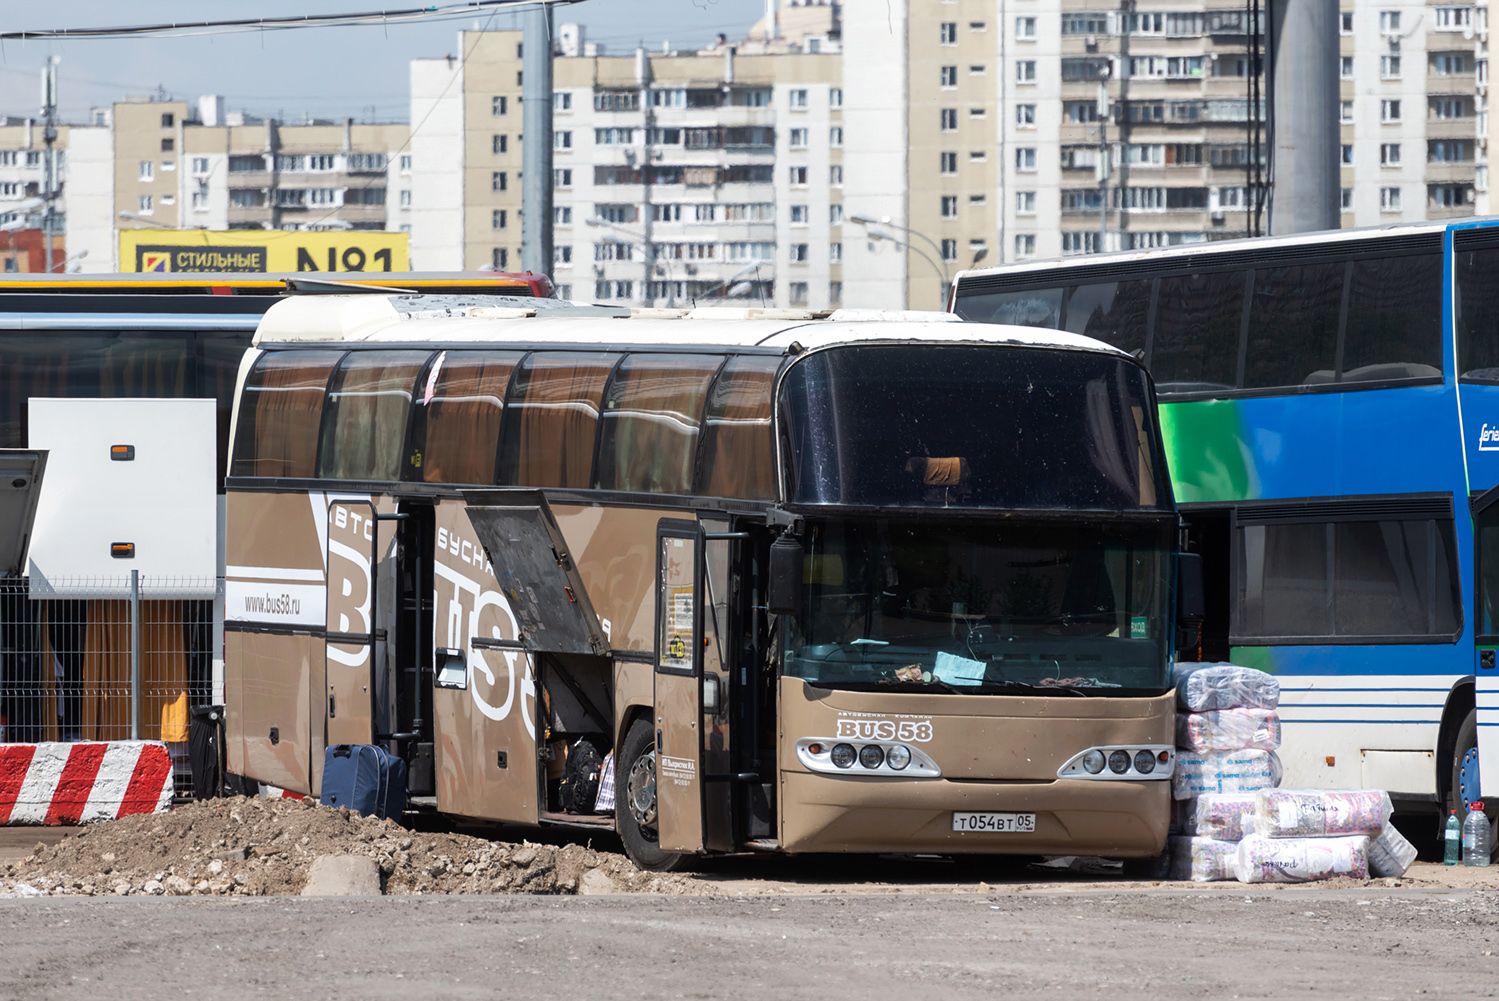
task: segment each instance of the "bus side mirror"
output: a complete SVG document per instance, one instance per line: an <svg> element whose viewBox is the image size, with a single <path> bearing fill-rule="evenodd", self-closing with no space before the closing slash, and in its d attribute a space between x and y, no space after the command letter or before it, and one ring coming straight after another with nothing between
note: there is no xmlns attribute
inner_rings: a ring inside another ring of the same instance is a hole
<svg viewBox="0 0 1499 1001"><path fill-rule="evenodd" d="M767 608L771 614L797 614L801 608L804 561L803 549L799 541L788 533L780 535L770 548Z"/></svg>
<svg viewBox="0 0 1499 1001"><path fill-rule="evenodd" d="M1177 615L1178 625L1184 628L1197 628L1205 618L1204 578L1201 555L1196 553L1180 552L1178 556L1179 577L1177 599Z"/></svg>

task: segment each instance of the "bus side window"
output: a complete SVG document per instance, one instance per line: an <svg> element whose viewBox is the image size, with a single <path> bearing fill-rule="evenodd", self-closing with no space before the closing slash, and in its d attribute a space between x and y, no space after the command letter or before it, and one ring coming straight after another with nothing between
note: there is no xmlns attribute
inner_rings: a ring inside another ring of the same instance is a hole
<svg viewBox="0 0 1499 1001"><path fill-rule="evenodd" d="M719 357L696 355L636 355L627 356L618 368L604 403L596 484L599 489L688 495L691 491L701 415L709 384L724 361Z"/></svg>
<svg viewBox="0 0 1499 1001"><path fill-rule="evenodd" d="M779 357L743 356L731 359L714 385L708 400L702 446L702 461L698 493L709 496L772 500L777 496L772 428L772 399L774 379L783 359Z"/></svg>
<svg viewBox="0 0 1499 1001"><path fill-rule="evenodd" d="M495 483L503 410L508 383L523 354L457 351L440 353L418 388L413 443L409 463L415 468L407 475L422 482L487 485Z"/></svg>
<svg viewBox="0 0 1499 1001"><path fill-rule="evenodd" d="M326 350L273 352L262 355L247 378L239 412L238 432L231 476L310 478L314 473L320 424L329 377L343 352Z"/></svg>
<svg viewBox="0 0 1499 1001"><path fill-rule="evenodd" d="M1160 279L1150 361L1151 371L1163 393L1208 392L1235 388L1245 279L1243 270L1216 273L1172 276Z"/></svg>
<svg viewBox="0 0 1499 1001"><path fill-rule="evenodd" d="M1337 333L1343 298L1344 262L1332 262L1256 269L1250 301L1243 388L1287 387L1331 381L1336 362Z"/></svg>
<svg viewBox="0 0 1499 1001"><path fill-rule="evenodd" d="M404 351L350 352L338 370L328 393L328 404L323 417L317 476L332 479L399 481L409 414L416 379L428 357L428 352Z"/></svg>
<svg viewBox="0 0 1499 1001"><path fill-rule="evenodd" d="M554 352L531 354L517 371L507 404L510 413L503 423L500 481L503 485L582 489L591 487L595 436L605 385L620 356L606 353Z"/></svg>
<svg viewBox="0 0 1499 1001"><path fill-rule="evenodd" d="M1344 338L1342 382L1377 381L1405 378L1440 378L1442 371L1442 257L1439 253L1415 256L1359 260L1353 261ZM1460 334L1460 343L1468 343Z"/></svg>
<svg viewBox="0 0 1499 1001"><path fill-rule="evenodd" d="M1460 377L1488 382L1499 382L1499 247L1487 247L1459 252L1458 241L1454 238L1455 330L1461 356L1458 361Z"/></svg>
<svg viewBox="0 0 1499 1001"><path fill-rule="evenodd" d="M1151 287L1150 280L1091 283L1076 286L1066 300L1064 328L1072 332L1097 339L1131 353L1145 350Z"/></svg>

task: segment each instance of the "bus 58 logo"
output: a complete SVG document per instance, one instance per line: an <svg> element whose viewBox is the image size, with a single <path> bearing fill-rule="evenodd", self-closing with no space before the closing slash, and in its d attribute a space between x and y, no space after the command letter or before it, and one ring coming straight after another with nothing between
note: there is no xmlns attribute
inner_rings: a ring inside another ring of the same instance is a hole
<svg viewBox="0 0 1499 1001"><path fill-rule="evenodd" d="M847 718L843 717L837 720L836 737L842 739L885 741L898 740L908 742L928 742L933 738L932 720Z"/></svg>

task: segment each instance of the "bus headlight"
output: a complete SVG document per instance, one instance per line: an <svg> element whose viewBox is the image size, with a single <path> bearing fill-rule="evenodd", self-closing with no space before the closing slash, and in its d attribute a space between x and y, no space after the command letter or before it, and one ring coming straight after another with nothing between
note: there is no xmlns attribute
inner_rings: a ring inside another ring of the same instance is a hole
<svg viewBox="0 0 1499 1001"><path fill-rule="evenodd" d="M831 751L830 756L832 763L839 768L850 768L855 762L857 755L853 746L845 743L841 743L834 746Z"/></svg>
<svg viewBox="0 0 1499 1001"><path fill-rule="evenodd" d="M1134 764L1135 770L1144 775L1148 775L1154 771L1156 764L1155 755L1146 750L1141 750L1136 753L1134 757Z"/></svg>
<svg viewBox="0 0 1499 1001"><path fill-rule="evenodd" d="M884 760L884 751L878 744L870 744L862 747L858 753L859 762L863 767L871 770L879 768Z"/></svg>
<svg viewBox="0 0 1499 1001"><path fill-rule="evenodd" d="M1090 774L1098 774L1102 772L1105 766L1105 755L1100 751L1096 749L1088 751L1084 754L1081 760L1082 767Z"/></svg>
<svg viewBox="0 0 1499 1001"><path fill-rule="evenodd" d="M909 749L903 745L896 744L890 747L886 753L886 763L894 770L904 770L911 761L911 754Z"/></svg>
<svg viewBox="0 0 1499 1001"><path fill-rule="evenodd" d="M1170 779L1173 775L1176 763L1176 749L1169 745L1152 744L1136 745L1105 745L1082 749L1072 756L1057 770L1057 777L1061 779L1158 781Z"/></svg>
<svg viewBox="0 0 1499 1001"><path fill-rule="evenodd" d="M1108 764L1111 771L1116 774L1123 774L1129 769L1131 762L1131 757L1128 751L1124 750L1115 750L1109 754Z"/></svg>

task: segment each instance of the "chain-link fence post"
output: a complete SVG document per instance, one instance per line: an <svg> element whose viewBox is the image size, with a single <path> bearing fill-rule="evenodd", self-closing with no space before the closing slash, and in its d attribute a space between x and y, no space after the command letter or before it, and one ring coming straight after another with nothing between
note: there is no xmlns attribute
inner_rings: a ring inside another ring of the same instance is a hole
<svg viewBox="0 0 1499 1001"><path fill-rule="evenodd" d="M140 709L141 687L140 660L140 592L139 569L131 569L130 614L130 667L131 689L131 719L130 736L132 740L140 740Z"/></svg>

